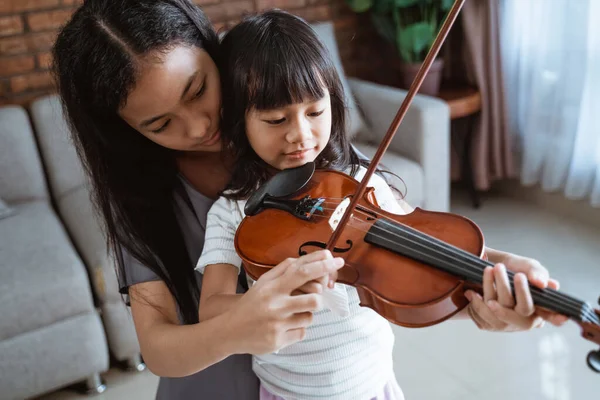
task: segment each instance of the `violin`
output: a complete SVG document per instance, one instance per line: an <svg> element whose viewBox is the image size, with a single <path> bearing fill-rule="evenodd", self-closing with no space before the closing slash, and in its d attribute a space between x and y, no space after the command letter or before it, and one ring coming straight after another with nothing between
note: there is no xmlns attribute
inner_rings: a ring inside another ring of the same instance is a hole
<svg viewBox="0 0 600 400"><path fill-rule="evenodd" d="M276 174L249 197L245 206L245 216L235 234L235 247L247 274L254 280L287 258L300 256L319 249L327 249L346 262L338 272L338 282L356 287L361 306L369 307L395 325L414 328L431 326L447 320L469 304L463 293L468 289L482 293L484 268L495 265L486 260L484 236L480 228L468 218L450 213L429 211L418 208L406 215L393 214L378 207L373 187L367 187L369 180L390 142L465 0L456 0L398 112L361 182L342 172L331 170L317 170L312 162L299 167L283 170ZM562 314L581 326L583 338L600 345L600 311L573 296L548 288L542 289L529 285L535 307L542 311ZM588 353L587 364L593 370L600 373L600 350ZM514 288L514 273L508 271L510 284Z"/></svg>

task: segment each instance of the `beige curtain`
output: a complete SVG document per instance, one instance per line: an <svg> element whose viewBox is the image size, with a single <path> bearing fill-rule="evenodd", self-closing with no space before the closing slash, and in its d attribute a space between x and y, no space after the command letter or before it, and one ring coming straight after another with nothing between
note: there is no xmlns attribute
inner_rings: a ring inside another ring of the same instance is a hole
<svg viewBox="0 0 600 400"><path fill-rule="evenodd" d="M454 26L445 44L443 54L445 61L445 78L454 81L463 81L479 88L482 98L482 108L479 118L475 118L471 154L475 185L478 190L487 190L494 180L515 177L515 170L510 137L508 129L508 122L504 91L504 79L501 66L500 30L500 0L466 0L461 11L460 18ZM453 177L458 176L459 163L453 162ZM453 134L462 134L465 132L453 132Z"/></svg>

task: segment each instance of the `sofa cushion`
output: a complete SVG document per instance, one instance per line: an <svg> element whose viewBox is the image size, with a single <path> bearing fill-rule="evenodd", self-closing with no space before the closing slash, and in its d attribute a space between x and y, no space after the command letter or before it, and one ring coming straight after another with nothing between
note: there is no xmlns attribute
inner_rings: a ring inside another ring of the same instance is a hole
<svg viewBox="0 0 600 400"><path fill-rule="evenodd" d="M69 128L66 122L59 99L57 95L47 95L33 102L31 106L31 116L39 143L43 159L47 170L50 187L55 198L59 198L67 192L81 185L85 180L84 170L73 145L69 133Z"/></svg>
<svg viewBox="0 0 600 400"><path fill-rule="evenodd" d="M47 199L48 195L43 169L29 119L24 109L19 106L5 106L0 108L0 196L9 203L32 200Z"/></svg>
<svg viewBox="0 0 600 400"><path fill-rule="evenodd" d="M13 208L8 206L4 200L0 198L0 220L7 217L14 215L15 211Z"/></svg>
<svg viewBox="0 0 600 400"><path fill-rule="evenodd" d="M106 371L109 365L109 356L101 320L96 312L88 312L14 337L0 342L0 399L30 399L55 389L84 380L93 374Z"/></svg>
<svg viewBox="0 0 600 400"><path fill-rule="evenodd" d="M384 174L385 178L397 189L402 193L406 195L404 199L407 203L413 207L422 207L424 196L423 188L424 180L424 175L422 167L417 163L390 151L386 151L383 156L380 164L380 168L391 172L399 176L403 180L401 181L392 175L388 174ZM376 146L356 141L352 143L361 153L369 159L372 159L377 150Z"/></svg>
<svg viewBox="0 0 600 400"><path fill-rule="evenodd" d="M70 317L89 312L94 308L87 274L56 215L46 202L40 201L18 205L14 216L0 221L0 283L0 314L2 318L0 325L0 340L33 330Z"/></svg>

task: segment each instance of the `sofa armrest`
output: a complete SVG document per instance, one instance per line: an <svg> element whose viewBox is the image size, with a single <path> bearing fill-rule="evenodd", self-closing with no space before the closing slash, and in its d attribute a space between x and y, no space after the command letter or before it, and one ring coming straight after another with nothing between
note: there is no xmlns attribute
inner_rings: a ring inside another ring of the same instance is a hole
<svg viewBox="0 0 600 400"><path fill-rule="evenodd" d="M424 180L423 184L425 208L434 211L449 211L450 193L450 113L448 105L443 101L433 97L417 94L413 99L402 122L387 151L393 151L420 164L423 168ZM354 96L370 128L370 132L359 133L357 141L367 142L376 146L380 144L408 91L349 77L348 81Z"/></svg>

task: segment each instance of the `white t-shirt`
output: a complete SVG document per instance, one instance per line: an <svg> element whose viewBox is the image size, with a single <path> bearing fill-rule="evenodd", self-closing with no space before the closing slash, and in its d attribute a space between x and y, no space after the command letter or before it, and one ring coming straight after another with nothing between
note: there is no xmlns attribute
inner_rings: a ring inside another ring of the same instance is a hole
<svg viewBox="0 0 600 400"><path fill-rule="evenodd" d="M304 340L271 354L253 356L253 370L268 391L283 398L320 399L371 399L393 376L392 352L394 339L389 322L371 309L360 306L358 293L354 287L336 283L336 300L344 299L347 313L333 312L329 307L314 313L313 324L309 326ZM245 201L234 201L221 197L213 205L208 213L204 248L196 267L202 274L207 265L218 264L229 264L241 268L242 261L235 251L234 240L236 231L244 216ZM405 214L387 183L379 176L373 175L368 186L374 187L375 196L380 207L386 211L398 214ZM361 167L354 178L361 182L367 169Z"/></svg>

